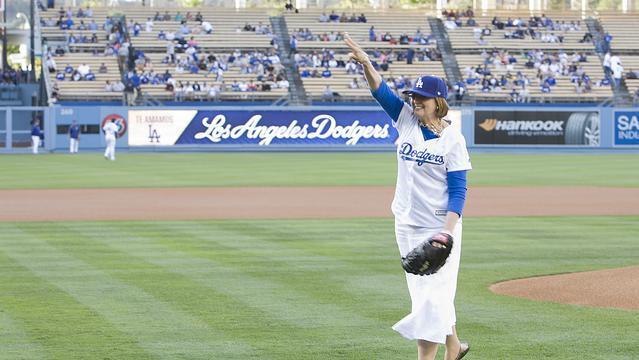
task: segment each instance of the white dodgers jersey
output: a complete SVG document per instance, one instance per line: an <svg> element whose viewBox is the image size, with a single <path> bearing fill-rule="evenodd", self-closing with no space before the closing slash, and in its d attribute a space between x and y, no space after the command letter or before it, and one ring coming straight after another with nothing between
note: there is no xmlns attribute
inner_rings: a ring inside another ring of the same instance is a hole
<svg viewBox="0 0 639 360"><path fill-rule="evenodd" d="M448 191L447 172L455 171L468 170L472 169L464 137L459 130L451 126L447 126L437 138L425 140L419 124L419 120L409 105L405 103L394 125L399 132L397 152L398 169L395 195L392 205L392 210L398 223L430 228L441 228L445 221L448 204Z"/></svg>
<svg viewBox="0 0 639 360"><path fill-rule="evenodd" d="M114 137L115 137L119 130L119 126L112 122L109 122L103 126L103 130L105 134L105 136Z"/></svg>

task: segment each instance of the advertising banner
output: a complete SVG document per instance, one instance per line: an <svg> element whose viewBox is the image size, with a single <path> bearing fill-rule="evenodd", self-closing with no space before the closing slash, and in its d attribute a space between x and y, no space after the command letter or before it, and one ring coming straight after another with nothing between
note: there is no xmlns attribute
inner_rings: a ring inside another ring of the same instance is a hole
<svg viewBox="0 0 639 360"><path fill-rule="evenodd" d="M622 112L615 112L614 119L614 145L630 145L639 146L639 111L624 111Z"/></svg>
<svg viewBox="0 0 639 360"><path fill-rule="evenodd" d="M475 111L475 145L570 145L599 146L600 140L599 130L600 122L598 112L545 111Z"/></svg>
<svg viewBox="0 0 639 360"><path fill-rule="evenodd" d="M264 146L277 145L343 145L347 146L393 144L398 135L387 115L381 111L297 111L267 110L262 111L164 110L129 110L129 146L178 145L210 145L247 144Z"/></svg>
<svg viewBox="0 0 639 360"><path fill-rule="evenodd" d="M263 146L278 145L342 145L346 147L361 145L383 145L394 144L398 135L389 118L382 110L352 111L353 110L311 111L267 110L259 111L169 110L130 110L128 114L128 140L130 146L212 145L247 144ZM450 110L447 119L461 132L461 112L457 110Z"/></svg>

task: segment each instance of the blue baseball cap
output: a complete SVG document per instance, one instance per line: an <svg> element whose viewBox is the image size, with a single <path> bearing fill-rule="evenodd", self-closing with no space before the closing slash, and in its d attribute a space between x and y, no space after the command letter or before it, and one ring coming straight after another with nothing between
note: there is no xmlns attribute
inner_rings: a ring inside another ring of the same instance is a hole
<svg viewBox="0 0 639 360"><path fill-rule="evenodd" d="M404 94L415 94L430 98L434 98L439 97L446 99L448 95L448 87L443 79L439 77L431 75L427 75L420 77L416 80L412 89L403 91Z"/></svg>

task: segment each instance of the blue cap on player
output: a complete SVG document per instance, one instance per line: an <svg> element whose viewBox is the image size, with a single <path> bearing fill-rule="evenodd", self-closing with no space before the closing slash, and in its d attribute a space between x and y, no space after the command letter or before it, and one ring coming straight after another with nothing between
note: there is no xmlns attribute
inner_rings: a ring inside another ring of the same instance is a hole
<svg viewBox="0 0 639 360"><path fill-rule="evenodd" d="M446 99L448 94L448 88L445 82L442 78L436 76L429 75L425 76L422 76L417 79L412 89L403 91L404 94L415 94L430 98L434 98L439 97Z"/></svg>

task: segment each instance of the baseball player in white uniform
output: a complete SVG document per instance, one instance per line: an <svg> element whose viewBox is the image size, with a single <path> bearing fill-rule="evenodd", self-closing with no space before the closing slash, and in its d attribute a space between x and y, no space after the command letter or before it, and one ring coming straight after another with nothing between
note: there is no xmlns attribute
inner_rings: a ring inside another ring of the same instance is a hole
<svg viewBox="0 0 639 360"><path fill-rule="evenodd" d="M105 138L106 148L104 155L105 159L113 161L115 160L115 151L116 139L119 128L117 124L115 124L115 120L111 120L113 121L108 122L103 126L103 130L105 134Z"/></svg>
<svg viewBox="0 0 639 360"><path fill-rule="evenodd" d="M399 134L397 153L398 170L396 189L392 207L395 218L395 232L400 254L402 258L415 247L438 233L446 233L454 237L454 246L446 263L435 275L421 276L405 273L412 304L410 313L392 327L407 339L417 340L418 360L434 360L440 344L446 344L445 360L459 360L469 352L469 344L459 342L455 326L456 322L454 302L461 251L462 237L462 225L461 218L466 192L466 172L472 168L463 135L443 119L449 110L446 101L448 90L446 83L440 78L433 76L422 76L417 79L412 90L407 91L411 99L410 105L393 93L373 67L367 53L346 34L345 42L351 49L350 57L361 64L373 95L390 117Z"/></svg>

